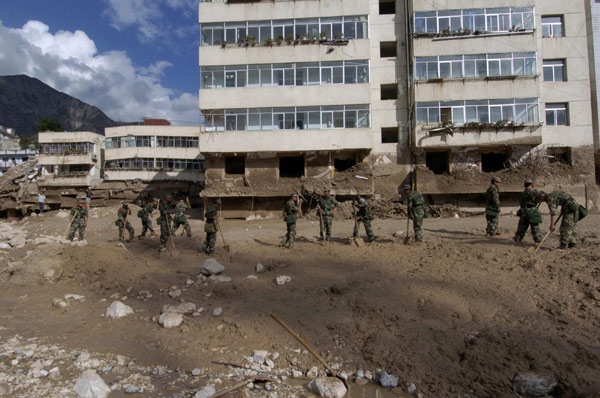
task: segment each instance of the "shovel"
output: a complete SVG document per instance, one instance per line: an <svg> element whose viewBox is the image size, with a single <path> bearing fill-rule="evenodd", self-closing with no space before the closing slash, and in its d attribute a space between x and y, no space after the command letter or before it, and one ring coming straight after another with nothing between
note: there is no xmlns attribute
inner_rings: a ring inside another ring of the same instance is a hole
<svg viewBox="0 0 600 398"><path fill-rule="evenodd" d="M63 234L65 238L66 238L72 224L76 215L75 213L71 218L71 219L66 229L64 234Z"/></svg>
<svg viewBox="0 0 600 398"><path fill-rule="evenodd" d="M336 373L320 355L305 341L295 332L282 320L274 314L270 312L270 316L278 323L287 331L301 344L324 366L328 374L338 379L344 383L345 387L349 390L349 387L346 381Z"/></svg>
<svg viewBox="0 0 600 398"><path fill-rule="evenodd" d="M529 248L528 247L528 252L532 253L530 252L536 253L542 245L548 236L550 235L552 231L548 231L547 233L539 244L534 248L533 246ZM562 213L556 220L554 224L555 227L560 219L561 219L562 215Z"/></svg>
<svg viewBox="0 0 600 398"><path fill-rule="evenodd" d="M223 241L223 247L225 251L229 253L230 252L230 248L229 245L226 244L223 233L222 232L220 225L217 224L217 227L219 231L221 237Z"/></svg>
<svg viewBox="0 0 600 398"><path fill-rule="evenodd" d="M408 244L410 240L409 232L410 220L410 219L407 214L407 222L406 231L406 235L404 239L404 244Z"/></svg>

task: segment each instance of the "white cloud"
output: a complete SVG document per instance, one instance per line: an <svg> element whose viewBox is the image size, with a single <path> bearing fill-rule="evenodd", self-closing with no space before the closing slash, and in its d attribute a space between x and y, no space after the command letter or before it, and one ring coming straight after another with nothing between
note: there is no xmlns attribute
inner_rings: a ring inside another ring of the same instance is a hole
<svg viewBox="0 0 600 398"><path fill-rule="evenodd" d="M95 43L82 31L69 32L61 31L52 34L44 23L37 21L29 21L20 29L6 28L0 20L0 75L10 75L23 74L37 78L56 89L98 107L114 120L121 121L136 121L143 116L165 118L170 120L195 122L199 120L197 96L188 93L177 94L172 90L162 85L160 80L166 68L172 65L166 61L159 61L144 68L136 68L126 53L121 51L98 53Z"/></svg>

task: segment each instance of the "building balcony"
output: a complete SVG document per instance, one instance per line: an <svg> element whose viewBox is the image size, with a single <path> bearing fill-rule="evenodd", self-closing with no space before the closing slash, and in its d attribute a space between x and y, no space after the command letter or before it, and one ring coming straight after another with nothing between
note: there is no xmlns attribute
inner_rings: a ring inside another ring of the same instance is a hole
<svg viewBox="0 0 600 398"><path fill-rule="evenodd" d="M437 149L455 147L492 147L502 145L530 145L534 146L542 143L542 123L532 124L500 123L494 124L489 124L467 123L466 125L456 126L431 126L417 125L415 136L415 147Z"/></svg>
<svg viewBox="0 0 600 398"><path fill-rule="evenodd" d="M441 98L445 99L460 100L470 100L496 98L539 98L539 88L538 75L531 76L498 76L483 78L464 78L421 80L415 82L415 100L418 102L437 101Z"/></svg>
<svg viewBox="0 0 600 398"><path fill-rule="evenodd" d="M200 90L199 101L200 109L253 108L333 105L370 103L370 84L336 84L334 85L292 86L275 86L239 88L205 89Z"/></svg>
<svg viewBox="0 0 600 398"><path fill-rule="evenodd" d="M93 186L97 185L100 181L100 179L92 176L89 172L70 172L66 173L63 173L47 175L43 177L40 181L39 179L38 184L42 186Z"/></svg>
<svg viewBox="0 0 600 398"><path fill-rule="evenodd" d="M298 130L250 131L207 132L200 135L200 147L202 153L237 153L260 152L287 152L310 151L329 151L355 149L371 149L373 144L372 132L370 128L357 128L355 129Z"/></svg>
<svg viewBox="0 0 600 398"><path fill-rule="evenodd" d="M106 161L121 159L140 158L159 158L182 159L197 159L200 155L200 149L196 147L192 148L155 147L128 147L126 148L118 148L106 149L105 154Z"/></svg>
<svg viewBox="0 0 600 398"><path fill-rule="evenodd" d="M41 154L37 157L40 165L80 165L84 164L89 165L95 165L97 161L97 158L95 154L91 152L86 153L52 154Z"/></svg>
<svg viewBox="0 0 600 398"><path fill-rule="evenodd" d="M204 182L204 172L200 170L167 170L145 169L105 169L105 180L110 181L131 181L135 180L150 181L179 181L200 182Z"/></svg>

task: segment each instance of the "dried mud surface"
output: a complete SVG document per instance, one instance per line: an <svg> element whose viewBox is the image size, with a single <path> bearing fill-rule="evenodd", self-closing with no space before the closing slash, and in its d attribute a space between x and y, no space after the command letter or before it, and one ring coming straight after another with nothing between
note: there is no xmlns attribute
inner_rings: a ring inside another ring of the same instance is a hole
<svg viewBox="0 0 600 398"><path fill-rule="evenodd" d="M304 219L299 221L297 243L292 251L277 246L285 224L274 220L248 222L224 220L223 231L232 252L224 252L220 237L215 258L227 268L223 274L232 278L231 282L205 282L186 285L187 280L195 281L206 255L197 252L203 241L201 220L192 219L193 238L175 237L176 250L157 253L158 239L137 240L120 248L113 240L117 234L114 224L116 209L93 209L87 233L88 245L82 247L53 244L35 245L30 241L21 249L4 250L0 262L0 336L20 335L75 350L124 355L146 366L158 364L188 372L199 367L207 374L224 371L216 362L240 363L256 348L282 353L275 366L303 370L319 365L311 356L295 353L300 346L268 316L272 312L280 316L329 360L349 372L383 369L400 377L401 383L412 382L424 397L515 397L510 381L518 371L552 372L560 381L555 397L597 397L600 390L600 346L597 339L600 322L600 257L597 227L600 215L590 215L580 225L580 247L563 253L549 248L558 246L556 234L548 238L546 248L535 254L527 251L531 243L517 244L511 240L518 219L504 215L500 222L501 235L493 239L484 238L485 218L425 219L425 243L405 245L391 234L406 227L403 220L374 220L375 243L358 247L346 244L354 223L348 220L334 220L334 243L324 247L318 240L318 223ZM185 316L182 327L165 330L153 320L165 305L181 301L192 302L206 310L200 317ZM52 212L39 217L28 217L11 225L26 229L28 241L42 234L61 235L68 221ZM50 282L39 275L10 267L12 263L38 257L47 251L63 268ZM102 316L114 296L135 309L135 314L115 321ZM159 386L146 396L192 396L196 384ZM69 293L84 295L85 301L60 310L52 306L53 299ZM292 280L281 287L273 283L274 277L288 275ZM174 299L167 292L175 284L183 293ZM149 291L153 297L144 301L136 298L139 291ZM255 267L260 261L267 271L256 275ZM221 316L211 315L216 306L224 309ZM133 227L140 232L139 218L133 216Z"/></svg>

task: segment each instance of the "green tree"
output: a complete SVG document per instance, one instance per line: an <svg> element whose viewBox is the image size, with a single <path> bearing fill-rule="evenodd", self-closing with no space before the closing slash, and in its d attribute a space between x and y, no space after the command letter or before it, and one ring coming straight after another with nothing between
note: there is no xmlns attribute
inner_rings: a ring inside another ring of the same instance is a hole
<svg viewBox="0 0 600 398"><path fill-rule="evenodd" d="M37 139L34 137L25 136L21 136L19 140L19 144L21 149L25 150L26 149L37 149L39 146Z"/></svg>
<svg viewBox="0 0 600 398"><path fill-rule="evenodd" d="M42 118L39 123L38 130L40 132L50 131L57 132L61 132L65 130L61 122L55 119L46 118Z"/></svg>

